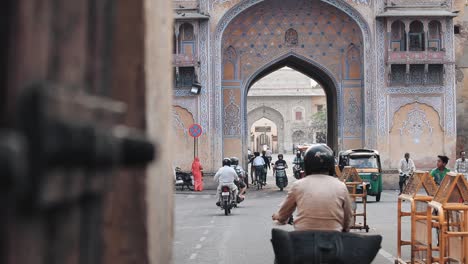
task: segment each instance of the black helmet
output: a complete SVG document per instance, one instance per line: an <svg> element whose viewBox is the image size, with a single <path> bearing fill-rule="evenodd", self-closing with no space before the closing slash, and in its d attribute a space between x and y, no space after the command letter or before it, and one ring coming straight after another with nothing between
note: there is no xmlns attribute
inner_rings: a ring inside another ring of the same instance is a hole
<svg viewBox="0 0 468 264"><path fill-rule="evenodd" d="M278 159L281 158L283 158L283 154L278 154Z"/></svg>
<svg viewBox="0 0 468 264"><path fill-rule="evenodd" d="M305 154L304 160L304 164L305 170L306 175L321 173L326 172L333 173L335 163L335 159L332 151L327 145L323 144L312 144L307 150Z"/></svg>
<svg viewBox="0 0 468 264"><path fill-rule="evenodd" d="M236 157L232 157L230 158L231 164L232 165L238 165L239 163L239 159Z"/></svg>
<svg viewBox="0 0 468 264"><path fill-rule="evenodd" d="M224 167L225 166L230 166L231 164L231 160L228 158L224 158L222 163Z"/></svg>

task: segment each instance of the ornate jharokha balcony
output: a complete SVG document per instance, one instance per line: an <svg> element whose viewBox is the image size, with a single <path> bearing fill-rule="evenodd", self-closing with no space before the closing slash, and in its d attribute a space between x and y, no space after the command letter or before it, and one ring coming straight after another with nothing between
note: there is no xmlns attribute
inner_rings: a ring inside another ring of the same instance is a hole
<svg viewBox="0 0 468 264"><path fill-rule="evenodd" d="M388 54L388 62L394 64L406 64L427 63L443 63L446 56L446 51L390 51Z"/></svg>
<svg viewBox="0 0 468 264"><path fill-rule="evenodd" d="M197 61L197 57L192 55L180 54L173 54L173 65L177 67L192 67L196 65Z"/></svg>

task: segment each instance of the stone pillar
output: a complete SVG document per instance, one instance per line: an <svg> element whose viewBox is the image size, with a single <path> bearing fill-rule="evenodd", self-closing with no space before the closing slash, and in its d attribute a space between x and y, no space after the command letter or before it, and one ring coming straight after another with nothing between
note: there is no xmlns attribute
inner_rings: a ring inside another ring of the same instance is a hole
<svg viewBox="0 0 468 264"><path fill-rule="evenodd" d="M146 77L145 82L146 88L146 110L147 116L146 121L148 134L159 144L158 159L147 171L146 188L147 218L146 220L149 264L164 264L171 263L173 228L173 175L171 166L172 152L171 145L172 121L171 117L172 93L172 66L171 62L172 46L172 26L173 20L170 0L144 0L145 6L144 12L145 22L145 69Z"/></svg>

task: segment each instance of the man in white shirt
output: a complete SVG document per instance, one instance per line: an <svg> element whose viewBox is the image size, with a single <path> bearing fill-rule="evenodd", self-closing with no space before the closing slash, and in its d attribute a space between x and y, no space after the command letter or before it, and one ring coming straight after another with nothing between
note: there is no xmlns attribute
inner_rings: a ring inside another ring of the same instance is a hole
<svg viewBox="0 0 468 264"><path fill-rule="evenodd" d="M460 158L456 160L455 168L455 172L464 174L465 178L468 179L467 177L468 175L468 160L466 160L466 155L465 151L461 151L460 154Z"/></svg>
<svg viewBox="0 0 468 264"><path fill-rule="evenodd" d="M237 173L231 166L231 160L228 158L224 158L223 161L223 167L218 170L214 177L214 182L218 182L217 195L217 200L216 205L220 207L220 194L222 186L228 186L233 194L233 203L236 203L236 198L238 194L238 189L234 182L234 181L239 180Z"/></svg>
<svg viewBox="0 0 468 264"><path fill-rule="evenodd" d="M258 184L263 181L264 168L266 164L265 161L266 160L262 157L261 157L259 152L256 152L254 153L255 157L252 162L254 168L256 180L257 184Z"/></svg>
<svg viewBox="0 0 468 264"><path fill-rule="evenodd" d="M404 158L400 160L400 163L398 168L399 174L399 181L400 195L403 191L403 185L408 177L413 174L413 173L416 169L414 163L412 159L410 159L410 155L409 153L405 153Z"/></svg>

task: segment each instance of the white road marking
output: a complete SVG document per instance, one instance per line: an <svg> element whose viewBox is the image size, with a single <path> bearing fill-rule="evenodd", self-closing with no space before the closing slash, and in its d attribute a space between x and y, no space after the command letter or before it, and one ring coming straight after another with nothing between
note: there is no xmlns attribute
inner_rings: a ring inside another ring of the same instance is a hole
<svg viewBox="0 0 468 264"><path fill-rule="evenodd" d="M192 199L196 197L195 195L187 195L188 200L189 199Z"/></svg>
<svg viewBox="0 0 468 264"><path fill-rule="evenodd" d="M192 260L196 259L197 255L197 253L193 253L193 255L192 253L189 259Z"/></svg>
<svg viewBox="0 0 468 264"><path fill-rule="evenodd" d="M390 263L394 263L394 262L396 258L394 257L389 253L383 249L380 249L379 252L379 254L389 261Z"/></svg>
<svg viewBox="0 0 468 264"><path fill-rule="evenodd" d="M204 242L202 241L206 240L206 237L201 237L200 240L200 242Z"/></svg>
<svg viewBox="0 0 468 264"><path fill-rule="evenodd" d="M204 236L205 235L209 234L210 231L209 230L205 230L204 232Z"/></svg>
<svg viewBox="0 0 468 264"><path fill-rule="evenodd" d="M195 248L198 249L199 249L203 246L201 244L197 244Z"/></svg>
<svg viewBox="0 0 468 264"><path fill-rule="evenodd" d="M211 198L211 195L207 194L209 195L203 195L202 198L207 199Z"/></svg>

